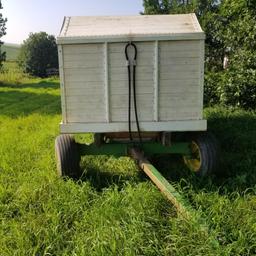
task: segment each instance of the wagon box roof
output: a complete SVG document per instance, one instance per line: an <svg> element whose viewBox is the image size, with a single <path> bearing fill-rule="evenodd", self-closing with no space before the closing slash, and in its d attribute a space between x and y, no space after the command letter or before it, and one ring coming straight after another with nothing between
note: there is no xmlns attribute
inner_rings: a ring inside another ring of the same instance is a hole
<svg viewBox="0 0 256 256"><path fill-rule="evenodd" d="M196 17L196 15L192 13L193 14L162 15L148 15L126 16L85 16L65 17L60 34L57 38L58 44L66 44L94 42L106 42L135 41L166 40L189 40L204 39L205 37Z"/></svg>

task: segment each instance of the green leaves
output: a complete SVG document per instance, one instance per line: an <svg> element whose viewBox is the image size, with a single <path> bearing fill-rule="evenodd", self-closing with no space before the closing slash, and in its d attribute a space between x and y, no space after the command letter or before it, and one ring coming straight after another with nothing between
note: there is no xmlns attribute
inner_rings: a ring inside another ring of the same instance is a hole
<svg viewBox="0 0 256 256"><path fill-rule="evenodd" d="M7 21L7 19L2 16L2 13L0 13L0 38L4 35L6 34L6 27L5 25ZM1 52L1 46L3 43L4 42L0 41L0 70L2 67L2 61L4 61L6 57L6 56L5 52ZM1 2L1 0L0 1L0 11L3 8Z"/></svg>
<svg viewBox="0 0 256 256"><path fill-rule="evenodd" d="M182 13L195 12L199 19L201 25L206 34L205 48L205 67L206 71L205 80L205 92L204 99L206 104L222 104L232 106L238 106L255 109L256 103L256 15L256 0L224 0L220 1L212 0L194 0L186 1L172 0L168 1L152 0L144 0L144 14ZM225 71L223 68L223 62L225 54L228 59L228 67Z"/></svg>
<svg viewBox="0 0 256 256"><path fill-rule="evenodd" d="M41 32L37 33L31 33L28 39L24 41L24 42L21 48L21 52L19 58L19 62L21 67L23 68L24 72L28 73L34 76L45 77L47 76L47 69L52 68L58 68L58 57L56 41L54 36L49 35L45 32Z"/></svg>

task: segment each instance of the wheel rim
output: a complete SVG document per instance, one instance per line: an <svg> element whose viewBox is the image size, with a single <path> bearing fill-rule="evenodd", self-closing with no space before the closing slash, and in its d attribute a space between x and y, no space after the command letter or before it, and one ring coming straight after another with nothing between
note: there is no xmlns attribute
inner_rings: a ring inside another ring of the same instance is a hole
<svg viewBox="0 0 256 256"><path fill-rule="evenodd" d="M200 149L196 142L194 141L192 141L190 147L191 151L191 155L189 156L183 156L184 161L188 168L194 172L198 172L200 170L201 164L201 154Z"/></svg>

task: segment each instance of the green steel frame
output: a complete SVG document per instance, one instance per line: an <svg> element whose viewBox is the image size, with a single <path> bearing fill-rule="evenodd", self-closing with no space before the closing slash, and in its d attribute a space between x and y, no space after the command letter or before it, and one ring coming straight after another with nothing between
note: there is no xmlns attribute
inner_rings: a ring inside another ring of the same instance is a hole
<svg viewBox="0 0 256 256"><path fill-rule="evenodd" d="M188 156L191 154L190 147L190 143L180 142L172 143L171 146L165 146L158 142L143 142L142 144L138 144L129 142L111 142L109 143L102 143L101 145L97 145L93 143L89 145L83 144L78 144L80 153L82 155L111 155L119 157L120 156L130 156L137 162L140 167L167 198L167 199L173 203L177 210L182 216L190 219L195 216L194 212L188 203L184 199L176 190L161 174L153 165L148 162L144 155L149 156L156 154L179 154Z"/></svg>
<svg viewBox="0 0 256 256"><path fill-rule="evenodd" d="M138 148L142 151L143 151L145 155L150 156L156 154L173 154L190 155L190 144L188 143L182 142L178 142L174 143L170 146L165 146L158 142L143 142L141 145L137 143L112 142L108 143L103 143L100 145L92 144L88 145L84 144L78 144L80 153L82 155L107 155L120 156L124 156L128 155L130 149L133 148Z"/></svg>

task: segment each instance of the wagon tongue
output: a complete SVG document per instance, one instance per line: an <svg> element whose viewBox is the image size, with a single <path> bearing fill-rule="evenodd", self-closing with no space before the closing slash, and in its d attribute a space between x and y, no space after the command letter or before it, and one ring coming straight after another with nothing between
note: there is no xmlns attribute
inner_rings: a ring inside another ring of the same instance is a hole
<svg viewBox="0 0 256 256"><path fill-rule="evenodd" d="M143 152L137 148L131 148L129 151L129 155L135 160L138 165L146 174L151 180L175 207L179 215L184 218L194 223L198 226L201 231L209 235L209 228L205 220L200 216L198 212L196 212L186 199L167 181L161 174L145 157ZM212 239L215 245L219 243L213 236Z"/></svg>

